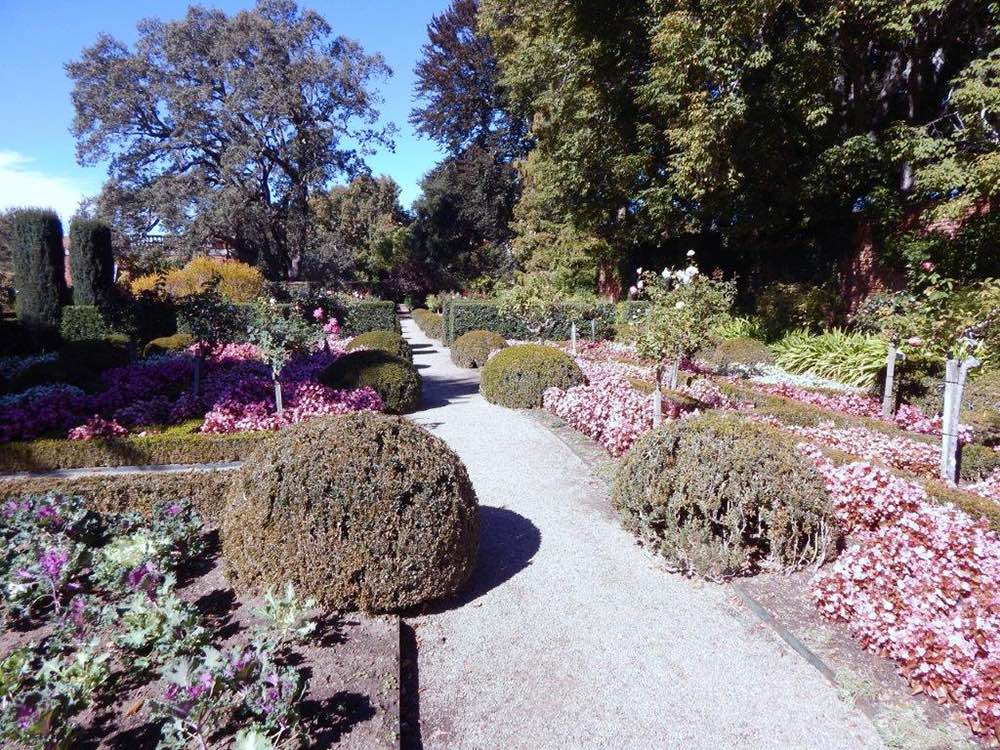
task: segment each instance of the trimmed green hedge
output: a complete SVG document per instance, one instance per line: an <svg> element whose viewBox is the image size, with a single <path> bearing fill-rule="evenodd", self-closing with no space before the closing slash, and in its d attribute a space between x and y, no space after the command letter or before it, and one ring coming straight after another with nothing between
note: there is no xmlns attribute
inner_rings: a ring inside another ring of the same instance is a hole
<svg viewBox="0 0 1000 750"><path fill-rule="evenodd" d="M537 344L524 344L506 348L497 353L482 369L480 389L483 396L489 402L510 408L541 408L543 393L547 388L554 387L565 389L586 383L586 379L578 366L568 354L556 348Z"/></svg>
<svg viewBox="0 0 1000 750"><path fill-rule="evenodd" d="M97 340L105 338L112 333L98 308L91 305L70 305L63 308L60 329L61 339L68 342Z"/></svg>
<svg viewBox="0 0 1000 750"><path fill-rule="evenodd" d="M401 414L415 410L420 404L422 396L422 380L416 368L411 363L380 350L372 349L353 352L338 358L320 374L319 379L321 383L337 390L357 389L368 386L374 389L382 399L388 413Z"/></svg>
<svg viewBox="0 0 1000 750"><path fill-rule="evenodd" d="M414 309L411 314L413 319L422 332L430 338L438 340L442 340L444 335L443 328L443 315L424 309Z"/></svg>
<svg viewBox="0 0 1000 750"><path fill-rule="evenodd" d="M589 338L591 334L590 321L595 321L597 339L613 337L615 320L615 304L608 302L570 302L557 305L549 320L542 322L532 322L502 313L497 302L488 300L449 299L443 303L444 343L449 346L459 337L468 332L478 330L491 330L507 339L522 340L536 339L551 340L569 340L571 323L576 321L580 338Z"/></svg>
<svg viewBox="0 0 1000 750"><path fill-rule="evenodd" d="M481 368L487 363L492 353L508 346L506 340L501 336L490 331L472 331L464 334L456 340L451 348L451 358L454 363L463 368Z"/></svg>
<svg viewBox="0 0 1000 750"><path fill-rule="evenodd" d="M460 590L475 569L479 539L479 504L464 465L443 441L406 419L362 412L304 422L284 430L275 440L246 463L232 487L221 530L226 577L239 591L259 593L265 588L290 582L301 595L315 597L325 608L394 611L450 596Z"/></svg>
<svg viewBox="0 0 1000 750"><path fill-rule="evenodd" d="M345 303L345 311L341 322L344 333L351 336L355 336L372 331L385 330L401 332L400 325L395 313L395 303L391 301L375 300L364 300Z"/></svg>
<svg viewBox="0 0 1000 750"><path fill-rule="evenodd" d="M664 557L673 570L696 573L714 581L766 567L793 570L834 558L839 538L830 498L821 476L806 458L796 452L793 439L775 429L747 421L732 415L709 414L672 422L643 436L628 452L616 472L611 499L625 526L650 550Z"/></svg>
<svg viewBox="0 0 1000 750"><path fill-rule="evenodd" d="M117 439L72 441L67 439L41 439L0 444L0 471L12 472L52 470L89 467L142 466L225 462L245 459L262 441L274 436L269 432L248 432L222 435L195 433L179 427L166 432L142 437L132 435Z"/></svg>
<svg viewBox="0 0 1000 750"><path fill-rule="evenodd" d="M156 504L166 498L182 498L190 500L198 513L209 524L218 525L221 521L229 488L237 476L236 470L224 470L169 472L144 472L68 478L38 477L0 478L0 499L18 495L56 493L83 497L94 510L106 513L137 511L149 515Z"/></svg>
<svg viewBox="0 0 1000 750"><path fill-rule="evenodd" d="M387 330L379 330L361 334L353 338L346 349L350 352L363 349L383 351L412 363L413 359L412 350L408 343L400 334Z"/></svg>

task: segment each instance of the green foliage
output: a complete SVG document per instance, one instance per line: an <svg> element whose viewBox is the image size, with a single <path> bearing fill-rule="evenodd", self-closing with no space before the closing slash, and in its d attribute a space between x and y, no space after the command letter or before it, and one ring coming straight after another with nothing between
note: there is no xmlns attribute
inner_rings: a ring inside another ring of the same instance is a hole
<svg viewBox="0 0 1000 750"><path fill-rule="evenodd" d="M859 388L873 387L884 367L887 355L887 344L878 337L847 333L837 327L821 334L813 335L806 331L792 332L772 346L777 365L793 373L807 373Z"/></svg>
<svg viewBox="0 0 1000 750"><path fill-rule="evenodd" d="M972 483L982 481L1000 468L1000 454L990 446L974 444L962 445L961 451L960 470L960 478L962 482Z"/></svg>
<svg viewBox="0 0 1000 750"><path fill-rule="evenodd" d="M209 284L202 293L188 295L177 303L178 331L190 334L194 339L210 348L218 344L244 339L254 312L252 307L237 305L227 301L216 291L213 284Z"/></svg>
<svg viewBox="0 0 1000 750"><path fill-rule="evenodd" d="M344 416L311 420L288 428L277 435L273 444L246 463L232 492L222 527L222 549L228 577L237 590L255 592L290 582L301 595L313 597L325 608L393 611L453 595L466 583L475 565L479 538L478 502L462 462L443 442L408 420L371 413L354 413Z"/></svg>
<svg viewBox="0 0 1000 750"><path fill-rule="evenodd" d="M752 338L730 338L722 341L702 357L705 361L722 374L733 374L746 375L753 374L762 365L774 364L775 359L771 351L763 342Z"/></svg>
<svg viewBox="0 0 1000 750"><path fill-rule="evenodd" d="M443 316L438 313L434 313L424 309L415 309L412 313L412 317L421 331L430 338L438 340L444 340Z"/></svg>
<svg viewBox="0 0 1000 750"><path fill-rule="evenodd" d="M422 380L417 369L410 363L381 350L365 350L349 353L339 358L320 374L320 382L334 389L356 389L369 386L378 393L389 413L402 414L413 411L420 405L422 394Z"/></svg>
<svg viewBox="0 0 1000 750"><path fill-rule="evenodd" d="M756 317L748 317L734 316L718 324L712 331L714 336L722 340L733 339L755 339L763 342L767 336L762 320Z"/></svg>
<svg viewBox="0 0 1000 750"><path fill-rule="evenodd" d="M841 317L841 298L832 286L803 283L773 283L764 289L757 299L757 320L766 340L773 341L794 330L806 330L813 333L818 333L834 325Z"/></svg>
<svg viewBox="0 0 1000 750"><path fill-rule="evenodd" d="M641 325L636 345L638 353L662 363L675 361L683 357L689 358L712 341L714 329L728 319L735 295L735 284L702 275L692 264L685 271L675 272L665 271L663 275L648 273L643 276L644 290L652 303Z"/></svg>
<svg viewBox="0 0 1000 750"><path fill-rule="evenodd" d="M371 331L360 335L353 338L346 348L348 352L362 349L377 349L388 353L394 356L412 363L413 359L412 349L404 338L395 331Z"/></svg>
<svg viewBox="0 0 1000 750"><path fill-rule="evenodd" d="M718 580L764 568L794 569L821 564L835 555L838 535L830 501L821 477L795 449L791 440L772 429L734 417L712 414L671 423L640 438L617 468L611 497L625 527L675 569Z"/></svg>
<svg viewBox="0 0 1000 750"><path fill-rule="evenodd" d="M503 349L482 368L480 390L486 401L510 408L536 408L542 406L543 394L546 389L553 387L564 389L584 384L586 380L581 370L569 355L559 349L535 344L524 344Z"/></svg>
<svg viewBox="0 0 1000 750"><path fill-rule="evenodd" d="M370 331L389 330L399 333L401 329L395 313L395 305L392 301L380 300L348 300L343 305L343 313L337 316L342 325L342 329L345 335L356 336Z"/></svg>
<svg viewBox="0 0 1000 750"><path fill-rule="evenodd" d="M70 229L70 259L73 288L73 303L79 306L93 306L102 310L109 308L113 302L114 264L111 227L106 223L96 220L77 218L72 221Z"/></svg>
<svg viewBox="0 0 1000 750"><path fill-rule="evenodd" d="M277 382L282 369L295 354L307 352L321 340L323 334L319 326L309 323L301 316L280 308L276 305L261 300L253 305L249 330L248 340L258 348L262 359L271 369L273 379Z"/></svg>
<svg viewBox="0 0 1000 750"><path fill-rule="evenodd" d="M964 391L960 422L972 427L977 435L985 442L1000 445L1000 370L994 370L990 372L976 373L974 378L967 382Z"/></svg>
<svg viewBox="0 0 1000 750"><path fill-rule="evenodd" d="M451 347L451 358L458 366L466 368L480 368L486 365L490 355L494 352L507 347L507 342L503 337L490 331L480 330L467 332L455 340Z"/></svg>
<svg viewBox="0 0 1000 750"><path fill-rule="evenodd" d="M102 339L109 335L111 331L98 307L76 304L63 307L60 328L60 334L63 341L86 341Z"/></svg>
<svg viewBox="0 0 1000 750"><path fill-rule="evenodd" d="M176 352L183 351L193 345L195 341L194 337L188 333L177 333L171 336L163 337L150 340L143 349L142 356L147 357Z"/></svg>
<svg viewBox="0 0 1000 750"><path fill-rule="evenodd" d="M995 194L1000 150L997 146L998 8L993 2L937 0L927 2L819 4L789 10L767 1L684 3L554 3L543 0L481 0L480 26L495 48L503 86L515 111L525 111L535 148L520 165L525 190L516 210L514 251L524 267L584 267L571 251L579 247L592 268L671 247L694 236L724 248L726 265L766 278L779 272L791 278L828 278L839 259L857 250L858 225L874 227L877 242L897 267L920 251L941 253L941 264L978 278L996 274L1000 216L986 209ZM925 231L934 220L949 217L960 220ZM934 71L914 79L913 70Z"/></svg>
<svg viewBox="0 0 1000 750"><path fill-rule="evenodd" d="M62 242L63 234L61 222L55 212L39 209L21 209L13 212L10 217L12 257L15 275L17 317L26 332L39 343L53 342L58 336L61 317L61 305L66 295L64 250Z"/></svg>

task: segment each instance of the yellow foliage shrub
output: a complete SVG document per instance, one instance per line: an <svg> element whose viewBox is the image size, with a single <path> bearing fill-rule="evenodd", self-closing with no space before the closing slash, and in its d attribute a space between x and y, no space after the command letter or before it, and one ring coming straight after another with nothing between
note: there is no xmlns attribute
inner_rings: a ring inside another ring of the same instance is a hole
<svg viewBox="0 0 1000 750"><path fill-rule="evenodd" d="M261 295L264 287L264 277L258 269L241 262L222 260L199 255L182 268L168 272L165 276L165 292L172 297L180 298L201 292L213 278L219 277L218 292L229 301L239 303L249 302ZM137 295L155 288L159 278L156 274L152 274L135 278L131 283L132 292Z"/></svg>

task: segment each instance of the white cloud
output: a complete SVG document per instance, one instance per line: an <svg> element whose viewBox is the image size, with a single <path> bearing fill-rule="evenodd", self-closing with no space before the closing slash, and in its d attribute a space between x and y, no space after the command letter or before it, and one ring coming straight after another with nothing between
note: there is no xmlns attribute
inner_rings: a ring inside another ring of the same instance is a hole
<svg viewBox="0 0 1000 750"><path fill-rule="evenodd" d="M81 199L85 196L83 187L70 178L52 175L30 168L32 158L14 151L0 151L0 210L12 207L41 207L54 209L66 224L75 212Z"/></svg>

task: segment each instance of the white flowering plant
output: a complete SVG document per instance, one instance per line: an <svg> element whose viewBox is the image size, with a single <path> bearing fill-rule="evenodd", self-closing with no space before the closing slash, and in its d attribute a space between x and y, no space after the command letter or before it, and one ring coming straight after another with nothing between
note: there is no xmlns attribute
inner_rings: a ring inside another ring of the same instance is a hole
<svg viewBox="0 0 1000 750"><path fill-rule="evenodd" d="M736 292L735 282L724 280L720 277L702 274L695 263L691 254L689 266L681 270L666 268L660 274L639 269L638 294L653 302L640 326L640 332L636 345L639 354L656 360L662 366L667 363L679 364L682 359L689 358L713 340L713 330L729 319Z"/></svg>

